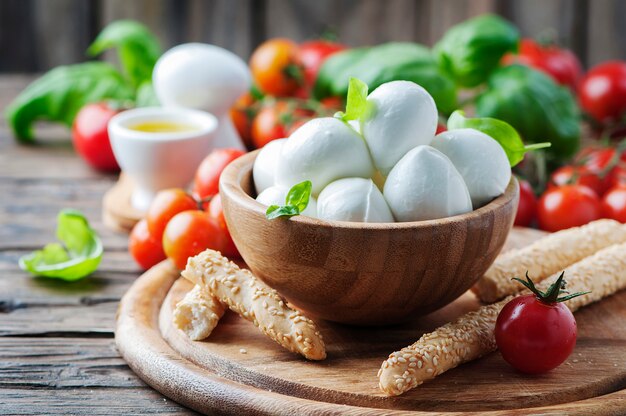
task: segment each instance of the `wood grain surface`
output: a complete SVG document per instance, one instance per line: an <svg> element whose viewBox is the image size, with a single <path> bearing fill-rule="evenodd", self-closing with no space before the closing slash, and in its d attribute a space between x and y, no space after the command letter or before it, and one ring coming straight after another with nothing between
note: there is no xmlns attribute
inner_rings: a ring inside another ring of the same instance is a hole
<svg viewBox="0 0 626 416"><path fill-rule="evenodd" d="M248 322L231 313L227 313L209 338L201 342L193 342L171 325L172 307L191 287L166 261L143 275L122 300L116 335L116 340L123 355L138 374L159 391L199 411L226 410L230 413L246 410L263 414L289 414L296 407L299 414L314 414L322 410L330 414L362 413L367 414L387 414L411 410L426 414L485 412L501 415L520 414L624 414L626 406L626 356L623 352L626 345L626 293L621 293L577 313L579 332L578 344L572 356L557 370L542 376L529 376L516 373L496 353L453 370L399 397L387 398L378 390L376 373L382 361L389 353L413 342L422 334L478 306L476 299L469 292L444 309L406 325L382 328L360 328L317 321L327 343L328 358L321 362L309 362L284 350L265 337ZM515 229L508 247L530 242L540 236L540 232ZM257 392L251 398L250 389ZM208 391L217 394L201 394Z"/></svg>

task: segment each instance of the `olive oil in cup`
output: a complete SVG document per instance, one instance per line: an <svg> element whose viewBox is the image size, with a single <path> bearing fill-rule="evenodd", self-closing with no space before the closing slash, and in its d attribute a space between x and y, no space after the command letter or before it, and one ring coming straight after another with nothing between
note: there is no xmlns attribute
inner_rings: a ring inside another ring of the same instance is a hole
<svg viewBox="0 0 626 416"><path fill-rule="evenodd" d="M135 188L131 196L132 206L139 210L147 210L157 192L163 189L178 187L186 187L191 181L199 164L212 148L218 124L216 117L209 113L193 109L162 107L149 107L128 110L118 114L109 121L108 130L114 154L124 174L132 179Z"/></svg>

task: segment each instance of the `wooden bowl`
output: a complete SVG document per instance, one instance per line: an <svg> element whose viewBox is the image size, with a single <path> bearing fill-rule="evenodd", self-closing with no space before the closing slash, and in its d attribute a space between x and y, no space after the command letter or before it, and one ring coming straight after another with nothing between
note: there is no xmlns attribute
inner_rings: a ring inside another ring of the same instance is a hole
<svg viewBox="0 0 626 416"><path fill-rule="evenodd" d="M265 207L254 199L255 192L252 177L252 167L258 151L244 155L227 166L220 178L220 191L226 221L233 239L244 260L255 275L280 292L289 302L311 315L332 321L363 325L376 325L396 323L428 313L449 303L468 290L492 263L501 249L513 224L519 197L518 183L513 177L504 194L483 207L470 213L437 220L395 223L358 223L321 220L303 216L272 220L265 219Z"/></svg>

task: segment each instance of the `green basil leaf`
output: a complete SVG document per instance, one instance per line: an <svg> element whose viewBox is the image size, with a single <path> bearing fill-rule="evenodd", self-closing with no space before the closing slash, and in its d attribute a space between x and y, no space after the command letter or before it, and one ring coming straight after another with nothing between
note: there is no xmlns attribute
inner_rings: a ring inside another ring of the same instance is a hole
<svg viewBox="0 0 626 416"><path fill-rule="evenodd" d="M78 210L64 209L58 214L57 237L63 244L55 243L48 244L42 249L21 257L19 263L21 268L35 275L62 279L68 281L74 281L82 278L94 272L100 263L103 251L102 243L95 231L90 227L88 221Z"/></svg>
<svg viewBox="0 0 626 416"><path fill-rule="evenodd" d="M132 84L137 88L144 82L151 80L153 67L160 56L162 52L157 39L146 26L135 21L129 20L118 20L105 27L90 46L87 51L91 56L95 56L111 48L117 48L119 58L125 73Z"/></svg>
<svg viewBox="0 0 626 416"><path fill-rule="evenodd" d="M160 103L156 95L153 85L151 81L146 81L141 84L137 90L136 98L135 103L137 107L145 107L160 106Z"/></svg>
<svg viewBox="0 0 626 416"><path fill-rule="evenodd" d="M384 83L395 80L405 80L414 82L425 88L433 97L440 111L445 114L449 114L457 107L456 100L456 87L453 81L439 69L438 64L428 48L416 43L388 43L372 47L357 48L335 53L324 62L319 72L314 89L314 96L319 99L331 96L345 97L348 91L349 79L353 77L361 80L368 85L370 91Z"/></svg>
<svg viewBox="0 0 626 416"><path fill-rule="evenodd" d="M271 220L277 218L286 216L288 217L297 215L301 214L297 207L289 205L281 206L273 205L267 208L266 214L266 218Z"/></svg>
<svg viewBox="0 0 626 416"><path fill-rule="evenodd" d="M61 122L70 127L78 111L86 104L110 99L124 101L132 100L135 95L121 75L111 65L101 62L88 62L75 65L58 67L50 71L29 85L8 107L5 113L9 124L13 130L17 139L28 142L34 141L32 128L32 124L36 121L42 119Z"/></svg>
<svg viewBox="0 0 626 416"><path fill-rule="evenodd" d="M300 213L304 211L308 205L310 199L312 188L312 182L307 180L297 184L292 187L287 194L285 204L288 206L293 206L297 208Z"/></svg>
<svg viewBox="0 0 626 416"><path fill-rule="evenodd" d="M527 151L550 147L550 143L541 143L525 146L517 131L509 124L501 120L490 118L466 118L463 111L457 110L452 114L448 120L447 126L448 130L452 130L466 128L471 128L482 132L488 135L498 142L503 148L512 167L516 165L523 160L524 156Z"/></svg>
<svg viewBox="0 0 626 416"><path fill-rule="evenodd" d="M488 80L487 89L476 98L476 115L483 117L490 117L505 121L513 126L525 141L533 143L548 141L551 145L546 154L553 159L560 160L566 159L574 155L578 149L580 140L580 113L574 98L568 88L557 85L550 77L536 70L520 65L513 65L497 69Z"/></svg>
<svg viewBox="0 0 626 416"><path fill-rule="evenodd" d="M346 112L342 114L341 118L343 121L356 120L360 119L366 111L367 106L368 86L362 81L351 76L349 83L346 106Z"/></svg>
<svg viewBox="0 0 626 416"><path fill-rule="evenodd" d="M464 87L474 87L486 81L490 73L497 68L502 57L507 52L516 50L520 38L519 33L515 26L503 19L494 15L486 15L467 20L449 29L440 41L435 45L434 50L441 68L447 73L460 85Z"/></svg>

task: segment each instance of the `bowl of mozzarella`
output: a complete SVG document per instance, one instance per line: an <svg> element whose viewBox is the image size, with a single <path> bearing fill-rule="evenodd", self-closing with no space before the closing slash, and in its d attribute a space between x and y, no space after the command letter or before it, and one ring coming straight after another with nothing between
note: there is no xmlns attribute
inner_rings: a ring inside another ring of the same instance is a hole
<svg viewBox="0 0 626 416"><path fill-rule="evenodd" d="M486 134L474 129L450 130L436 135L438 113L434 100L420 85L406 81L395 81L381 85L367 96L368 112L357 121L346 122L332 117L314 119L301 126L289 138L277 140L232 162L222 173L220 187L226 220L236 246L252 272L274 288L292 304L312 315L336 322L361 325L378 325L399 323L431 312L451 302L469 289L488 268L502 248L513 223L519 197L518 184L512 175L507 155L498 142ZM304 181L311 181L311 195L308 205L299 215L269 220L265 217L268 206L283 204L291 187Z"/></svg>

